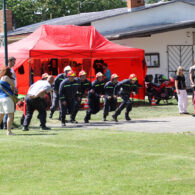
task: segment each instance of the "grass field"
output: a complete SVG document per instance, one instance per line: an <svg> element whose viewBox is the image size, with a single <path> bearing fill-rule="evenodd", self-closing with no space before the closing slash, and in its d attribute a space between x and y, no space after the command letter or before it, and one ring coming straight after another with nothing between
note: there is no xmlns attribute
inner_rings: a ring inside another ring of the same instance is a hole
<svg viewBox="0 0 195 195"><path fill-rule="evenodd" d="M41 131L36 128L32 129L28 132L23 132L19 129L14 131L18 136L7 137L3 131L0 131L0 194L72 194L70 195L99 194L111 195L120 194L143 194L157 195L160 194L195 194L195 134L157 134L125 132L101 129L100 131L96 129L92 130L68 128L64 129L60 128L54 129L50 131ZM156 107L144 106L134 107L132 113L132 118L158 117L177 116L179 111L175 102L171 105L161 105ZM61 124L54 118L57 118L57 112L52 120L48 120L48 124ZM38 127L39 123L36 118L36 112L31 125ZM93 116L92 120L102 120L102 111L97 116ZM22 112L17 112L15 119L17 125L19 125L19 118ZM80 112L78 116L79 121L83 120L84 112ZM192 111L192 106L189 106L189 111ZM124 117L124 113L120 118Z"/></svg>

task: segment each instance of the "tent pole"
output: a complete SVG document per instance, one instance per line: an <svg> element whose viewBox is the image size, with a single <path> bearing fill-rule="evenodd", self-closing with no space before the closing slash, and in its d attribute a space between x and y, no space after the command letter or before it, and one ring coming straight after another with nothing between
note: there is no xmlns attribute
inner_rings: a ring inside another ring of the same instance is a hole
<svg viewBox="0 0 195 195"><path fill-rule="evenodd" d="M5 66L8 66L8 58L7 43L7 29L6 14L6 0L3 0L3 13L4 27L4 45L5 59Z"/></svg>
<svg viewBox="0 0 195 195"><path fill-rule="evenodd" d="M146 64L145 59L143 59L143 63L144 75L144 105L145 103L145 97L146 93L145 95L146 90L145 85L145 70Z"/></svg>

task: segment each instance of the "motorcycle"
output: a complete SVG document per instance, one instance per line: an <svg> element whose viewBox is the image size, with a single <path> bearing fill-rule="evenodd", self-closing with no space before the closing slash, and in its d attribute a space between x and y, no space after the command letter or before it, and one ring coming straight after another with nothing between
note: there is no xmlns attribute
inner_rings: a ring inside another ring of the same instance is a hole
<svg viewBox="0 0 195 195"><path fill-rule="evenodd" d="M169 79L165 78L165 76L164 75L160 75L158 81L158 83L155 83L151 82L151 78L149 82L147 82L147 78L145 82L146 94L148 97L149 102L151 105L153 97L155 98L156 102L156 104L159 104L161 100L166 101L167 104L169 102L167 101L175 97L176 100L178 100L177 94L175 88L175 81L174 77L172 77Z"/></svg>

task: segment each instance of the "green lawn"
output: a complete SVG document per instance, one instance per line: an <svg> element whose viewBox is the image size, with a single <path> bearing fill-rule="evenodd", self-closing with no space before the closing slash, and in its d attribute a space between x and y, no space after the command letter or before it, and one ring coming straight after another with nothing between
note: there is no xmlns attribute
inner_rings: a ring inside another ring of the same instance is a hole
<svg viewBox="0 0 195 195"><path fill-rule="evenodd" d="M102 129L100 130L72 129L68 128L64 129L59 128L48 131L42 131L35 129L28 132L23 132L19 129L14 131L17 135L8 137L5 135L5 131L0 131L0 194L69 194L73 195L98 194L113 195L117 194L121 195L126 194L156 195L161 194L195 194L195 134L157 134L126 132L115 131ZM132 113L132 118L154 117L161 116L177 116L179 111L175 103L172 105L163 105L155 107L147 106L134 107ZM57 112L52 120L48 120L49 123L60 124L55 118L57 118ZM102 112L95 116L93 116L93 120L102 120ZM21 113L17 111L15 119L18 125ZM39 125L35 115L31 124L37 126ZM80 112L78 118L81 122L85 112Z"/></svg>

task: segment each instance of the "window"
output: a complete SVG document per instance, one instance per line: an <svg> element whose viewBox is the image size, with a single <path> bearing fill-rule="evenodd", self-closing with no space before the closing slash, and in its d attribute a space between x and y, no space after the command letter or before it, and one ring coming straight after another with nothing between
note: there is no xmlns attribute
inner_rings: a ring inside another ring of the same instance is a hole
<svg viewBox="0 0 195 195"><path fill-rule="evenodd" d="M145 58L147 66L148 67L160 67L160 57L159 53L147 53L145 54Z"/></svg>

